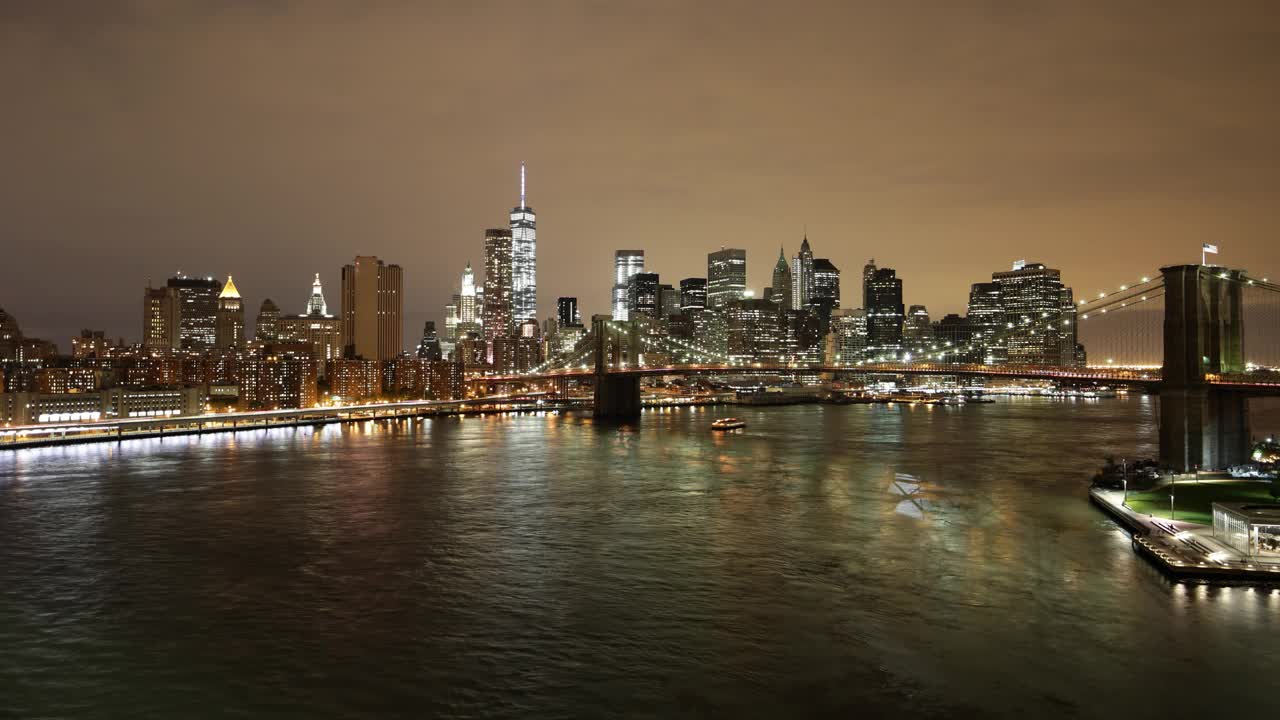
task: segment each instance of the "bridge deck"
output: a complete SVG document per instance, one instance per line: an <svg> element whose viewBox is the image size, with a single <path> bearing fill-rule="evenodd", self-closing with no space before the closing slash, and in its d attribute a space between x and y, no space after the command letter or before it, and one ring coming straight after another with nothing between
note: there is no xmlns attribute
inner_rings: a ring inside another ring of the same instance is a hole
<svg viewBox="0 0 1280 720"><path fill-rule="evenodd" d="M1160 370L1069 368L1007 365L997 366L956 364L870 364L847 366L768 365L764 364L741 365L709 364L610 369L607 374L616 375L650 376L722 374L722 375L811 373L816 374L849 373L910 375L946 375L1036 380L1102 382L1134 386L1157 387L1163 381ZM1280 377L1264 376L1209 376L1204 380L1207 385L1236 389L1253 394L1280 394ZM521 375L517 374L476 376L467 378L467 382L479 383L531 382L594 377L594 370L573 369L563 371Z"/></svg>

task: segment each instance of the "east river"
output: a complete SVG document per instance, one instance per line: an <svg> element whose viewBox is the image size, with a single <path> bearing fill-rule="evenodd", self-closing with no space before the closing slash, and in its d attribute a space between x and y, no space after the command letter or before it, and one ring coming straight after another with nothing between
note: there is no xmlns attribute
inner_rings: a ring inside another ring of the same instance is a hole
<svg viewBox="0 0 1280 720"><path fill-rule="evenodd" d="M1132 551L1128 537L1086 500L1087 481L1104 458L1155 455L1155 400L1135 397L1096 401L1009 400L960 408L899 405L681 409L647 412L637 426L602 425L574 415L503 415L292 429L0 452L0 717L757 717L919 715L946 717L1173 717L1280 709L1280 589L1172 584ZM719 437L708 431L710 420L727 414L746 418L747 430Z"/></svg>

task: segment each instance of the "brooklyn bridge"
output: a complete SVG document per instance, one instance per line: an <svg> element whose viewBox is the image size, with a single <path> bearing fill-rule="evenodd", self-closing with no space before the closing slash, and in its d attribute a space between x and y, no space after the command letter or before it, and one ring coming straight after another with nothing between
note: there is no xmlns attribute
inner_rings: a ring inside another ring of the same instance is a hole
<svg viewBox="0 0 1280 720"><path fill-rule="evenodd" d="M477 376L467 379L476 391L496 393L531 384L591 381L593 385L593 413L599 418L630 418L640 415L643 378L705 375L938 376L1088 382L1146 388L1159 395L1160 459L1163 466L1184 471L1200 468L1221 468L1247 461L1250 447L1247 402L1252 397L1280 396L1280 374L1268 368L1280 365L1275 339L1280 327L1280 285L1242 270L1203 265L1176 265L1083 302L1076 308L1079 327L1104 326L1109 350L1160 357L1160 365L1140 368L1104 362L1085 367L962 362L975 348L938 346L893 361L863 360L846 364L737 362L695 342L645 333L639 323L595 315L590 330L567 356L519 374ZM1034 317L1004 327L989 343L1045 330Z"/></svg>

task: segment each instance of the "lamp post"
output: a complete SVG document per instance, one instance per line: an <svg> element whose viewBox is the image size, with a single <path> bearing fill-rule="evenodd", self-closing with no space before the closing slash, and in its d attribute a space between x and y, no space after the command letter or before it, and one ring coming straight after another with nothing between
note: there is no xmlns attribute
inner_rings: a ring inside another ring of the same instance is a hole
<svg viewBox="0 0 1280 720"><path fill-rule="evenodd" d="M1125 458L1122 458L1122 486L1123 490L1122 501L1122 507L1126 506L1127 502L1127 462Z"/></svg>

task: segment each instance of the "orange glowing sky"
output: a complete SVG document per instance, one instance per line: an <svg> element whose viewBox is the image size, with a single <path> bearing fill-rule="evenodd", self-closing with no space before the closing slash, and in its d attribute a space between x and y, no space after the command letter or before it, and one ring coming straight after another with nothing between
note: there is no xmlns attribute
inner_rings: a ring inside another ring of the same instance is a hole
<svg viewBox="0 0 1280 720"><path fill-rule="evenodd" d="M416 344L423 319L438 319L468 259L481 268L483 229L502 225L517 198L519 161L529 163L529 203L539 212L539 314L549 316L559 295L579 295L585 313L606 312L613 250L642 246L665 283L705 273L705 254L723 245L747 248L751 286L762 289L781 245L793 254L805 224L814 250L844 271L844 305L857 305L860 267L870 257L899 270L908 303L925 303L935 316L963 309L968 285L1022 257L1061 268L1067 282L1086 294L1152 272L1158 265L1198 261L1200 242L1219 243L1222 263L1280 277L1280 16L1273 3L1107 2L678 2L502 3L328 2L7 2L0 6L0 240L0 306L17 316L27 334L48 337L63 347L81 326L139 338L142 288L177 271L235 277L251 319L263 297L301 313L317 270L336 312L338 268L357 253L375 254L405 267L407 345Z"/></svg>

